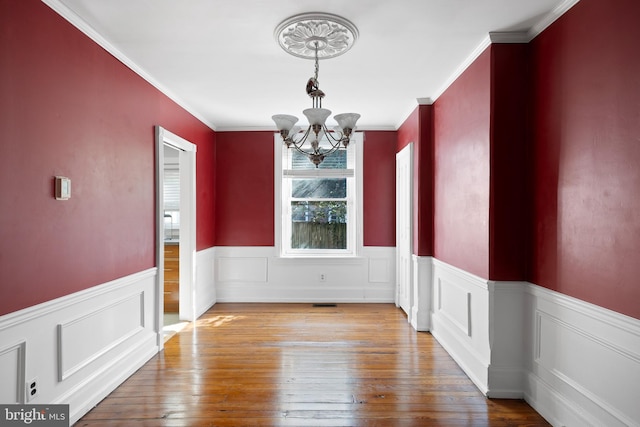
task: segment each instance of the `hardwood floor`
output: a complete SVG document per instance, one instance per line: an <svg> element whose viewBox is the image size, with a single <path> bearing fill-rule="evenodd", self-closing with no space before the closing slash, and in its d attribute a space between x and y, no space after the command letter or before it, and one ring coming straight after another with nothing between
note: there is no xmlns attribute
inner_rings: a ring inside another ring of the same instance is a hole
<svg viewBox="0 0 640 427"><path fill-rule="evenodd" d="M524 400L487 400L431 335L413 331L402 311L391 304L339 304L335 307L314 307L310 304L217 304L193 325L189 325L165 344L165 350L156 356L90 412L77 422L76 426L430 426L549 426Z"/></svg>

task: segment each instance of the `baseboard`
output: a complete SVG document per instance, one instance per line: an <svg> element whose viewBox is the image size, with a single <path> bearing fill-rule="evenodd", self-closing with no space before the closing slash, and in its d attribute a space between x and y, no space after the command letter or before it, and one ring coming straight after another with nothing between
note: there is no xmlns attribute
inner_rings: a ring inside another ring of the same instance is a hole
<svg viewBox="0 0 640 427"><path fill-rule="evenodd" d="M71 422L75 421L107 395L158 351L156 323L157 300L156 295L156 269L152 268L63 297L0 317L0 342L8 345L0 347L0 372L4 378L0 385L0 403L36 404L64 403L70 405ZM25 391L25 381L30 381L37 377L37 395L29 400Z"/></svg>

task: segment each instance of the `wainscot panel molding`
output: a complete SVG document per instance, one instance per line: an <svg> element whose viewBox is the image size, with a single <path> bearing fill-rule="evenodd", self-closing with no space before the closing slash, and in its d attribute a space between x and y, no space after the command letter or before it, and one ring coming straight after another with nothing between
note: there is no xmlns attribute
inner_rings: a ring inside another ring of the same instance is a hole
<svg viewBox="0 0 640 427"><path fill-rule="evenodd" d="M488 371L490 360L488 301L488 285L486 280L471 274L438 260L433 259L433 308L431 332L483 393L487 394L489 390Z"/></svg>
<svg viewBox="0 0 640 427"><path fill-rule="evenodd" d="M364 247L360 255L356 257L280 257L275 247L216 247L215 259L216 297L217 302L375 302L386 303L394 301L395 283L395 247Z"/></svg>
<svg viewBox="0 0 640 427"><path fill-rule="evenodd" d="M526 282L497 282L483 279L433 258L432 320L431 332L485 395L498 398L523 398L552 424L560 426L640 426L640 406L636 403L640 392L640 320L617 313Z"/></svg>
<svg viewBox="0 0 640 427"><path fill-rule="evenodd" d="M433 258L429 257L413 255L412 259L413 265L412 288L413 295L412 298L412 307L409 319L412 326L418 331L431 331L431 321L433 290Z"/></svg>
<svg viewBox="0 0 640 427"><path fill-rule="evenodd" d="M215 270L215 265L216 247L206 249L196 252L196 265L195 284L196 302L195 313L197 319L216 303Z"/></svg>
<svg viewBox="0 0 640 427"><path fill-rule="evenodd" d="M577 426L640 426L640 406L637 401L640 394L640 320L623 315L529 283L526 289L525 346L526 361L525 398L535 409L554 425Z"/></svg>
<svg viewBox="0 0 640 427"><path fill-rule="evenodd" d="M0 403L7 404L19 404L24 403L25 395L25 353L26 341L20 342L0 347L0 378L2 378L2 382L0 386Z"/></svg>
<svg viewBox="0 0 640 427"><path fill-rule="evenodd" d="M483 393L489 397L502 398L523 398L523 392L523 303L524 282L499 282L489 281L433 258L433 309L431 331L435 338L440 342Z"/></svg>
<svg viewBox="0 0 640 427"><path fill-rule="evenodd" d="M156 327L157 307L156 282L157 269L153 268L0 317L0 376L0 403L70 404L70 422L74 423L158 352L157 340L159 332ZM37 394L32 397L28 396L25 384L37 378Z"/></svg>

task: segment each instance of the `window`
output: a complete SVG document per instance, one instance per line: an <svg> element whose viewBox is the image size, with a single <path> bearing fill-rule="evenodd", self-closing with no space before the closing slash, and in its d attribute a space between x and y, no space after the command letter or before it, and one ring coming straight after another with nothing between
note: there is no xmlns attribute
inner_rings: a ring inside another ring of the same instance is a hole
<svg viewBox="0 0 640 427"><path fill-rule="evenodd" d="M165 167L164 174L163 192L164 196L164 240L178 240L180 227L180 178L179 169L175 167Z"/></svg>
<svg viewBox="0 0 640 427"><path fill-rule="evenodd" d="M361 246L359 229L360 219L361 182L362 133L355 133L352 138L352 142L346 150L340 150L328 157L316 168L305 155L294 149L287 149L283 144L279 134L275 134L276 155L276 176L276 187L281 191L276 191L276 229L281 255L286 256L352 256L357 254L357 248Z"/></svg>

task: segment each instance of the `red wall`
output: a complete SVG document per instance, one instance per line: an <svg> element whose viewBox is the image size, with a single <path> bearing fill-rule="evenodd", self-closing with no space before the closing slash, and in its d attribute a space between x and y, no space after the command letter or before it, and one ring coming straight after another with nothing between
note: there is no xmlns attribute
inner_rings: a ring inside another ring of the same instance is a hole
<svg viewBox="0 0 640 427"><path fill-rule="evenodd" d="M528 138L528 88L529 82L528 67L529 49L527 44L492 44L490 48L491 56L491 119L489 237L489 278L493 280L525 280L527 275L528 237L527 231L530 210L527 180L529 172L528 151L530 142Z"/></svg>
<svg viewBox="0 0 640 427"><path fill-rule="evenodd" d="M216 155L218 161L216 167L216 246L274 246L274 132L248 132L217 132Z"/></svg>
<svg viewBox="0 0 640 427"><path fill-rule="evenodd" d="M366 131L365 136L363 164L363 246L395 246L395 169L396 131Z"/></svg>
<svg viewBox="0 0 640 427"><path fill-rule="evenodd" d="M274 132L216 132L216 155L218 160L216 168L216 246L274 246L274 240ZM365 246L395 246L395 153L396 143L395 132L366 131L364 147L364 201L364 233L363 240Z"/></svg>
<svg viewBox="0 0 640 427"><path fill-rule="evenodd" d="M489 278L489 207L490 185L490 96L491 58L489 48L438 98L434 105L435 177L434 212L434 254L438 259L484 278Z"/></svg>
<svg viewBox="0 0 640 427"><path fill-rule="evenodd" d="M637 0L620 0L614 3L606 0L582 0L532 42L534 114L534 218L531 229L533 244L531 282L640 319L640 107L640 57L638 53L640 4Z"/></svg>
<svg viewBox="0 0 640 427"><path fill-rule="evenodd" d="M414 202L413 211L414 222L413 227L413 253L420 256L433 256L434 228L433 216L434 190L434 163L433 105L419 105L398 129L397 153L410 143L414 145L414 179L413 198Z"/></svg>
<svg viewBox="0 0 640 427"><path fill-rule="evenodd" d="M0 179L4 183L0 203L2 226L0 230L0 315L25 308L155 266L155 218L154 125L158 124L198 145L197 161L198 185L198 249L212 246L215 238L212 221L215 195L213 191L214 132L176 105L38 0L0 0L0 128L2 132ZM56 201L53 196L53 178L56 174L67 176L72 179L72 198L67 201Z"/></svg>

